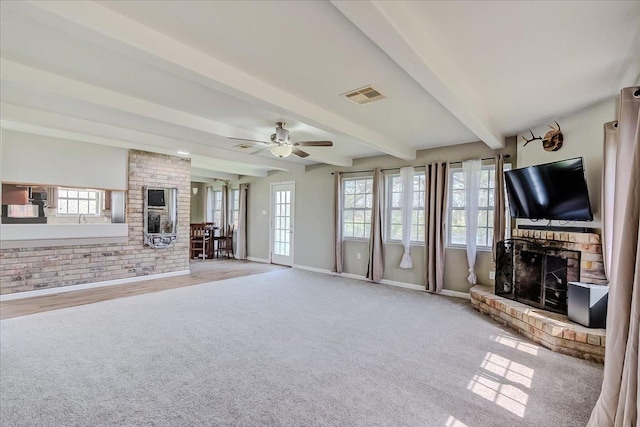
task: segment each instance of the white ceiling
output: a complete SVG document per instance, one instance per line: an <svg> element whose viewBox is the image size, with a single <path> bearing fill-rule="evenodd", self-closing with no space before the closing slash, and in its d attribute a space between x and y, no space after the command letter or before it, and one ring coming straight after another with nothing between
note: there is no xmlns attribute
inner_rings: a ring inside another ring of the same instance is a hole
<svg viewBox="0 0 640 427"><path fill-rule="evenodd" d="M0 26L1 124L5 128L99 143L175 154L177 150L190 151L195 175L206 178L246 175L264 176L271 170L305 171L305 166L316 162L350 167L352 159L385 154L408 160L415 158L415 150L481 140L494 149L502 146L506 137L574 112L616 95L622 87L634 85L640 73L640 2L479 2L259 1L239 2L145 1L47 2L1 2ZM311 155L306 160L294 156L278 160L266 151L256 154L235 147L238 143L227 136L267 141L276 121L287 121L293 140L333 140L333 148L305 148ZM387 98L367 105L355 105L340 94L371 84Z"/></svg>

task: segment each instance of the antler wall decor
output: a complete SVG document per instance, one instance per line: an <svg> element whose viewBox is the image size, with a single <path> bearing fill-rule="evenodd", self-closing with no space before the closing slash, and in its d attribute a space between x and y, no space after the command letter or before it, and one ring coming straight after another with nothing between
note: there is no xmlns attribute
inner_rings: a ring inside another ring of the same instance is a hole
<svg viewBox="0 0 640 427"><path fill-rule="evenodd" d="M557 151L562 147L563 143L563 135L559 124L556 121L557 128L556 130L553 126L549 126L552 130L546 133L544 138L538 136L536 137L530 129L531 137L533 138L529 139L523 136L523 139L527 142L523 145L526 146L530 142L536 140L541 140L545 151Z"/></svg>

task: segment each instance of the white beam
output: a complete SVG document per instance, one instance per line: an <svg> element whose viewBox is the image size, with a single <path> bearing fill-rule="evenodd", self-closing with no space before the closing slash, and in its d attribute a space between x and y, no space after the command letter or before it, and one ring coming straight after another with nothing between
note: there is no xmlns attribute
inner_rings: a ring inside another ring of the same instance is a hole
<svg viewBox="0 0 640 427"><path fill-rule="evenodd" d="M446 51L437 44L436 37L430 38L424 34L429 30L411 15L411 10L404 2L360 1L344 1L332 0L333 5L401 67L417 82L472 132L490 147L496 149L504 147L505 139L496 129L478 101L474 100L472 88L466 87L458 72L449 63Z"/></svg>
<svg viewBox="0 0 640 427"><path fill-rule="evenodd" d="M231 180L235 181L239 179L238 175L223 173L216 171L194 167L192 162L191 175L191 180L196 182L196 178L203 180L205 180L200 182L213 182L217 179L226 180Z"/></svg>
<svg viewBox="0 0 640 427"><path fill-rule="evenodd" d="M77 138L79 134L85 142L89 142L126 148L145 147L140 149L168 154L176 155L178 150L189 152L192 156L199 156L203 158L210 158L209 162L217 161L217 167L225 167L219 171L241 175L262 176L263 170L282 170L291 172L304 173L305 166L276 159L236 152L187 141L180 140L100 123L90 121L6 103L0 103L0 111L3 120L7 123L12 122L14 127L19 123L67 133L67 138L72 139Z"/></svg>
<svg viewBox="0 0 640 427"><path fill-rule="evenodd" d="M125 17L93 2L23 2L9 3L4 6L66 32L75 34L100 45L181 76L243 99L250 99L277 111L288 110L295 118L328 131L346 134L360 140L362 145L405 160L415 160L416 152L405 143L386 137L323 108L267 83L245 72L161 33Z"/></svg>

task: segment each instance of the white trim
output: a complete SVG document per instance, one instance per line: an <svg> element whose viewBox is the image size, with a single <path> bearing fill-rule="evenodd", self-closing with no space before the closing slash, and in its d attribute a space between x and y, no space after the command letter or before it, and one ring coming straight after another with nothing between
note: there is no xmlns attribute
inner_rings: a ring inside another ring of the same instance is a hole
<svg viewBox="0 0 640 427"><path fill-rule="evenodd" d="M291 190L290 216L290 226L293 230L290 234L290 240L289 244L290 256L278 255L275 257L288 258L290 259L283 262L287 262L290 260L290 264L286 263L276 262L275 264L292 267L295 262L295 247L294 245L296 229L295 207L296 193L296 181L282 181L270 183L269 222L269 263L273 263L274 255L273 251L275 235L274 236L275 220L275 207L274 192L276 187L281 186L285 188L290 187Z"/></svg>
<svg viewBox="0 0 640 427"><path fill-rule="evenodd" d="M270 264L270 263L269 259L258 258L254 257L247 257L248 262L249 261L261 263Z"/></svg>
<svg viewBox="0 0 640 427"><path fill-rule="evenodd" d="M23 292L1 295L0 298L0 302L40 296L63 293L81 290L112 286L149 280L165 278L191 274L190 270L181 270L179 271L171 272L120 279L74 285Z"/></svg>
<svg viewBox="0 0 640 427"><path fill-rule="evenodd" d="M350 273L336 273L329 270L313 267L295 264L291 267L298 269L321 273L344 277L364 281L371 283L366 277ZM426 292L424 285L419 285L385 279L382 279L379 283L381 284L409 289L422 292ZM444 289L439 293L442 295L465 299L470 300L470 294L462 292Z"/></svg>

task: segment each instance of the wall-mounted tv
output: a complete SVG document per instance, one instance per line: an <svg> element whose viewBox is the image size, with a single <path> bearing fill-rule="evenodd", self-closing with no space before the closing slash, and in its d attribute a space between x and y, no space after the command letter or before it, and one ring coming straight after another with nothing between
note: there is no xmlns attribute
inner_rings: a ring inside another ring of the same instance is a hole
<svg viewBox="0 0 640 427"><path fill-rule="evenodd" d="M165 191L162 189L148 189L148 198L147 202L148 206L153 207L165 207Z"/></svg>
<svg viewBox="0 0 640 427"><path fill-rule="evenodd" d="M592 221L593 217L590 205L583 164L582 157L505 171L505 179L511 214L515 218L579 221Z"/></svg>

